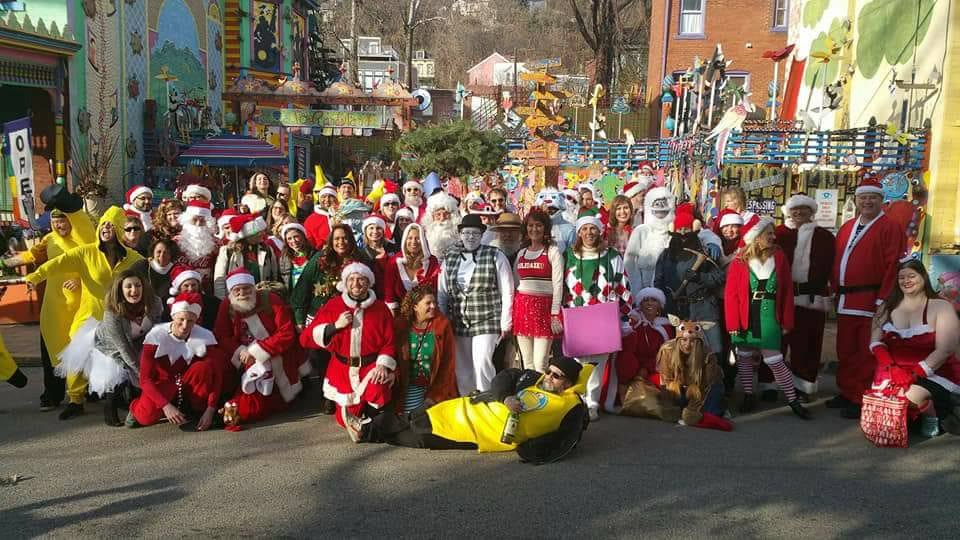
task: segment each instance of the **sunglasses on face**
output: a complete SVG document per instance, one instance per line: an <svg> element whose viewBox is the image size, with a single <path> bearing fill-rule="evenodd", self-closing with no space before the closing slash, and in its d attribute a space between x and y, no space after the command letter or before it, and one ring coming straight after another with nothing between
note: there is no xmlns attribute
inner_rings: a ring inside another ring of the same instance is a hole
<svg viewBox="0 0 960 540"><path fill-rule="evenodd" d="M397 202L386 202L388 203L383 203L383 206L399 206L399 203Z"/></svg>
<svg viewBox="0 0 960 540"><path fill-rule="evenodd" d="M566 377L564 374L556 372L557 371L551 370L547 370L544 374L545 376L556 380L565 379Z"/></svg>
<svg viewBox="0 0 960 540"><path fill-rule="evenodd" d="M490 199L490 203L493 204L500 204L505 202L505 199Z"/></svg>
<svg viewBox="0 0 960 540"><path fill-rule="evenodd" d="M139 231L143 230L139 227L125 227L123 230L126 232L131 232Z"/></svg>

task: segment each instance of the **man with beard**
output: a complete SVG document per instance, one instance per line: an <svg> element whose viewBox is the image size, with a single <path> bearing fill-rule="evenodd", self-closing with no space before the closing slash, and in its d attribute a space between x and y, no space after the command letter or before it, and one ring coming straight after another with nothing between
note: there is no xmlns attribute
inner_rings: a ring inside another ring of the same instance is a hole
<svg viewBox="0 0 960 540"><path fill-rule="evenodd" d="M500 214L489 228L494 237L487 245L500 249L506 256L512 267L514 261L521 246L521 231L522 221L518 215L512 213L506 212Z"/></svg>
<svg viewBox="0 0 960 540"><path fill-rule="evenodd" d="M282 281L279 268L279 254L272 243L264 242L267 226L262 216L253 214L243 214L230 219L230 243L220 248L216 261L214 273L214 293L218 298L225 299L229 291L226 282L226 277L236 269L243 268L254 276L255 283L259 286L271 286Z"/></svg>
<svg viewBox="0 0 960 540"><path fill-rule="evenodd" d="M512 309L514 289L512 267L504 254L498 249L480 244L485 227L478 216L472 214L465 217L458 227L460 240L444 257L438 283L438 303L441 310L451 322L456 338L457 358L456 371L459 394L465 396L476 390L487 391L495 374L492 358L499 340L512 329Z"/></svg>
<svg viewBox="0 0 960 540"><path fill-rule="evenodd" d="M138 185L130 188L126 193L126 202L123 206L123 209L128 212L134 212L137 217L141 220L144 231L148 232L153 228L151 213L153 209L152 204L153 193L151 189L142 185Z"/></svg>
<svg viewBox="0 0 960 540"><path fill-rule="evenodd" d="M457 200L445 192L438 192L428 199L426 207L426 214L421 221L426 231L428 243L432 252L442 261L447 253L459 241L458 227L460 220Z"/></svg>
<svg viewBox="0 0 960 540"><path fill-rule="evenodd" d="M193 183L185 187L181 194L181 198L186 205L193 201L197 201L211 203L212 199L212 194L210 189L200 184Z"/></svg>
<svg viewBox="0 0 960 540"><path fill-rule="evenodd" d="M646 195L644 203L644 215L643 224L634 229L628 241L624 258L624 262L632 290L639 290L654 285L654 277L659 256L668 246L670 242L669 226L674 222L675 199L669 190L663 187L658 187L650 190Z"/></svg>
<svg viewBox="0 0 960 540"><path fill-rule="evenodd" d="M724 272L707 254L694 228L694 219L691 206L683 205L677 212L674 223L674 232L670 233L669 248L659 256L656 266L654 287L666 292L667 301L665 312L679 316L682 320L709 321L720 321L721 313L719 299L724 283ZM722 330L718 324L704 331L709 351L716 354L722 351ZM702 259L698 268L693 267Z"/></svg>
<svg viewBox="0 0 960 540"><path fill-rule="evenodd" d="M331 185L327 184L315 192L315 196L317 201L310 216L304 221L304 226L306 230L306 236L315 249L322 249L329 235L332 224L331 214L336 210L337 192L335 188Z"/></svg>
<svg viewBox="0 0 960 540"><path fill-rule="evenodd" d="M555 245L561 254L565 252L567 248L573 244L575 240L575 229L573 225L565 219L564 214L566 207L566 203L564 195L558 189L551 187L544 187L537 195L534 204L549 215L551 220L551 236Z"/></svg>
<svg viewBox="0 0 960 540"><path fill-rule="evenodd" d="M413 212L413 221L419 223L423 219L427 212L424 206L423 188L421 187L420 183L415 180L409 180L403 186L404 201L404 206Z"/></svg>
<svg viewBox="0 0 960 540"><path fill-rule="evenodd" d="M202 283L203 289L208 292L212 292L213 282L213 272L216 259L221 244L217 237L216 223L213 219L210 204L201 200L191 200L184 211L180 216L181 232L175 239L180 250L180 255L174 263L188 266L198 271L203 278Z"/></svg>
<svg viewBox="0 0 960 540"><path fill-rule="evenodd" d="M226 356L230 355L231 365L239 371L239 385L230 401L237 405L237 413L242 423L262 420L275 413L283 411L302 389L300 377L309 373L310 366L298 341L296 326L291 308L276 293L256 290L254 276L243 268L237 268L226 277L226 285L229 291L228 301L220 304L214 331ZM236 383L236 374L226 376L225 390L229 392Z"/></svg>

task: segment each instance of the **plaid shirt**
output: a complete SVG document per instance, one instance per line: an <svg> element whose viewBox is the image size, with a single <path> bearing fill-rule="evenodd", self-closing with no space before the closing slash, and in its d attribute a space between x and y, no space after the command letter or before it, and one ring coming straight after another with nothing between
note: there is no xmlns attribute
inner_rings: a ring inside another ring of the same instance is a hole
<svg viewBox="0 0 960 540"><path fill-rule="evenodd" d="M591 262L597 263L593 275L584 276L580 273L589 271L584 266L585 260L580 258L571 248L566 251L564 286L565 284L564 303L565 307L577 307L607 302L619 301L621 311L624 315L630 312L632 308L632 297L628 278L624 268L623 260L615 250L608 249L601 253L597 259ZM588 262L588 266L594 267Z"/></svg>
<svg viewBox="0 0 960 540"><path fill-rule="evenodd" d="M444 262L446 273L446 288L451 296L447 314L457 336L470 337L487 334L501 334L501 292L496 265L497 249L489 246L482 245L475 254L477 263L466 289L461 288L457 282L458 272L462 260L461 247L454 248L446 256Z"/></svg>

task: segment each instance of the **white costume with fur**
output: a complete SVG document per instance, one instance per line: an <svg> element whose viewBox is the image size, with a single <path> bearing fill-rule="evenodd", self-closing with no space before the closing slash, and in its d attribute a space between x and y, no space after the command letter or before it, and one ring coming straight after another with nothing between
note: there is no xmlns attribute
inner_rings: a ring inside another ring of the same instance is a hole
<svg viewBox="0 0 960 540"><path fill-rule="evenodd" d="M648 190L644 203L644 223L633 230L627 244L624 260L632 291L653 286L657 260L660 254L668 247L670 239L669 231L675 217L675 198L669 190L663 187Z"/></svg>

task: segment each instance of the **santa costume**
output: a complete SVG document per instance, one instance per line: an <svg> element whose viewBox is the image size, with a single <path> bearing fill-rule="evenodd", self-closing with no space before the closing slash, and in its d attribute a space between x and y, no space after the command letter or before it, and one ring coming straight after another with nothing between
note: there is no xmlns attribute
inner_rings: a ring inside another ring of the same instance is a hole
<svg viewBox="0 0 960 540"><path fill-rule="evenodd" d="M864 223L858 215L841 226L836 239L832 281L838 295L837 307L837 355L838 359L837 384L841 397L856 405L860 404L864 392L870 388L877 362L869 350L872 320L876 309L889 294L897 282L897 263L906 251L906 234L899 225L882 211L874 218ZM865 177L856 189L855 194L870 193L882 196L883 190L878 180Z"/></svg>
<svg viewBox="0 0 960 540"><path fill-rule="evenodd" d="M405 194L408 189L415 189L419 190L419 197L412 197L405 195L403 203L405 208L409 208L413 215L413 222L420 223L429 210L426 207L426 203L424 195L423 188L419 182L415 180L408 180L402 187Z"/></svg>
<svg viewBox="0 0 960 540"><path fill-rule="evenodd" d="M831 310L832 300L828 287L834 259L835 238L827 229L817 226L814 221L797 227L781 225L776 228L777 241L791 265L792 278L794 283L794 329L784 337L783 348L785 356L789 350L791 368L797 389L809 395L817 392L818 386L817 381L827 312ZM788 199L784 207L787 212L798 207L809 207L815 215L818 205L814 199L804 194L795 194Z"/></svg>
<svg viewBox="0 0 960 540"><path fill-rule="evenodd" d="M675 199L668 189L660 187L651 189L646 195L644 203L644 222L631 233L624 256L624 264L632 289L639 290L653 285L657 260L662 252L668 247L670 239L670 227L675 217Z"/></svg>
<svg viewBox="0 0 960 540"><path fill-rule="evenodd" d="M321 196L332 195L336 197L337 193L335 188L330 185L326 185L316 192L317 199L314 203L314 208L313 212L304 222L307 240L313 245L315 249L320 249L324 246L333 224L331 214L320 206L319 199Z"/></svg>
<svg viewBox="0 0 960 540"><path fill-rule="evenodd" d="M171 332L171 322L153 326L145 338L140 360L140 385L143 393L131 403L127 424L135 427L152 425L164 418L163 408L171 403L187 416L199 416L209 408L216 408L221 392L224 369L224 359L212 332L198 325L194 325L187 340L179 340ZM202 309L200 296L195 293L183 293L177 296L171 307L171 314L175 315L181 312L189 312L199 317Z"/></svg>
<svg viewBox="0 0 960 540"><path fill-rule="evenodd" d="M457 200L445 192L438 192L428 198L426 206L426 215L418 220L424 227L429 244L433 253L437 256L439 260L443 261L448 251L452 250L459 241L458 226L461 220ZM445 222L434 222L433 217L434 212L441 209L447 211L450 216Z"/></svg>
<svg viewBox="0 0 960 540"><path fill-rule="evenodd" d="M436 290L440 271L440 264L437 258L431 253L423 227L419 224L413 223L405 228L400 244L401 251L389 260L386 266L384 274L384 283L385 301L392 311L396 312L406 294L414 288L422 285L429 286ZM406 246L407 238L413 234L418 234L422 251L421 268L414 275L410 275L404 265L410 255L407 251Z"/></svg>
<svg viewBox="0 0 960 540"><path fill-rule="evenodd" d="M309 374L310 366L299 344L292 309L277 295L267 291L257 291L256 307L248 313L239 313L229 300L222 302L216 320L215 331L225 355L230 355L230 362L239 375L239 385L235 376L226 376L226 390L235 385L236 390L230 401L237 405L239 418L245 423L262 420L275 413L283 411L302 389L301 377ZM244 285L255 286L254 276L242 268L237 268L226 277L227 290ZM243 364L240 357L243 352L253 356L255 361L247 365Z"/></svg>
<svg viewBox="0 0 960 540"><path fill-rule="evenodd" d="M180 254L174 263L191 267L199 272L202 277L202 286L205 291L210 292L213 286L213 273L217 255L220 247L220 243L216 236L218 230L212 215L212 209L209 202L198 200L191 200L186 206L184 211L179 218L182 228L181 232L175 239L180 250ZM193 223L196 217L203 218L204 222L201 226Z"/></svg>
<svg viewBox="0 0 960 540"><path fill-rule="evenodd" d="M344 267L338 287L342 294L331 298L317 313L314 319L300 335L300 343L304 348L325 349L331 352L332 358L327 368L324 383L324 396L337 405L336 420L341 426L346 426L348 418L370 417L383 410L391 399L391 382L373 383L371 379L376 367L382 366L392 373L396 368L393 318L387 305L377 298L372 289L374 276L369 267L360 263L352 263ZM358 274L367 278L370 284L367 298L360 300L352 298L346 291L346 282L352 274ZM337 330L335 323L344 311L352 313L353 319L349 329Z"/></svg>
<svg viewBox="0 0 960 540"><path fill-rule="evenodd" d="M181 194L181 198L185 204L193 200L198 200L209 203L212 201L212 193L210 189L200 184L194 184L186 185Z"/></svg>
<svg viewBox="0 0 960 540"><path fill-rule="evenodd" d="M126 193L126 202L123 206L123 209L128 212L133 212L141 221L145 232L149 232L152 228L152 218L151 213L153 209L143 210L138 209L135 204L135 200L139 197L145 195L153 196L152 190L146 186L138 185L130 188Z"/></svg>

